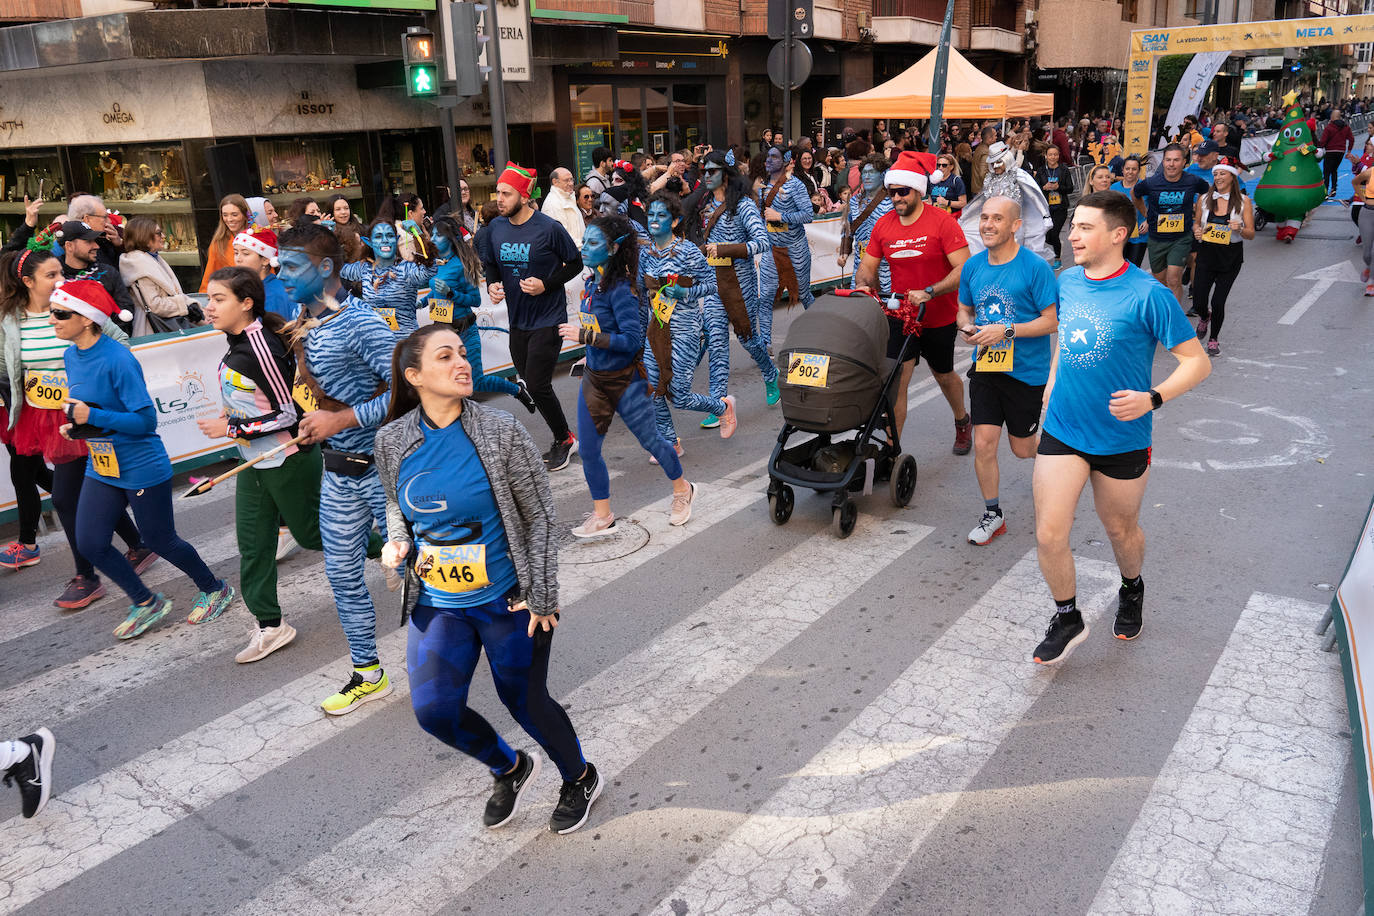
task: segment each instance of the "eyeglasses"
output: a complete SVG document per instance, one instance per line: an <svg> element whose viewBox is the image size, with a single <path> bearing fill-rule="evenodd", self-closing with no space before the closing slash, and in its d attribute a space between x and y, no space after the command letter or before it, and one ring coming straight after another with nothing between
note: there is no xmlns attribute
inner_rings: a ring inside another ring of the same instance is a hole
<svg viewBox="0 0 1374 916"><path fill-rule="evenodd" d="M155 230L154 237L165 237L165 231L160 227Z"/></svg>
<svg viewBox="0 0 1374 916"><path fill-rule="evenodd" d="M73 311L56 308L55 307L50 309L50 314L58 320L62 321L69 320L74 317L77 313Z"/></svg>
<svg viewBox="0 0 1374 916"><path fill-rule="evenodd" d="M914 189L907 187L892 187L886 189L888 194L893 197L904 197L914 193Z"/></svg>

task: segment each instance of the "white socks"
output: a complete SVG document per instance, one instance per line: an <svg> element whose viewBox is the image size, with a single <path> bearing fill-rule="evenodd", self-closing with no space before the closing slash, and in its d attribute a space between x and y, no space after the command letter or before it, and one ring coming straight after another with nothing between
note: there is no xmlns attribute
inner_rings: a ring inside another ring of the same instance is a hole
<svg viewBox="0 0 1374 916"><path fill-rule="evenodd" d="M0 771L5 771L26 759L31 754L31 748L28 743L21 741L2 741L0 745Z"/></svg>

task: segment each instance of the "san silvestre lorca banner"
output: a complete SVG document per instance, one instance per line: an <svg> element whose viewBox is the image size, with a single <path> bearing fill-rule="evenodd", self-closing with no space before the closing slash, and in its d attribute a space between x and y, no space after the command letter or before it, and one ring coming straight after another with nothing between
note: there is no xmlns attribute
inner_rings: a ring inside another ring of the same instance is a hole
<svg viewBox="0 0 1374 916"><path fill-rule="evenodd" d="M1153 110L1155 66L1158 57L1175 54L1191 54L1208 51L1261 50L1288 47L1309 47L1352 44L1374 41L1374 15L1347 16L1253 22L1177 28L1136 30L1132 34L1127 84L1128 98L1123 143L1128 152L1144 155L1149 149L1151 114Z"/></svg>

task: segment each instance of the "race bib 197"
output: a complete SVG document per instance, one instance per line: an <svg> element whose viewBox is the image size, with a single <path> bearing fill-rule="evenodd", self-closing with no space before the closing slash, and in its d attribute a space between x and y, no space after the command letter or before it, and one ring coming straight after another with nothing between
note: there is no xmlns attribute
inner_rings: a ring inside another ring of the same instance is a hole
<svg viewBox="0 0 1374 916"><path fill-rule="evenodd" d="M1157 231L1161 233L1180 233L1184 231L1184 216L1181 214L1159 214L1157 220Z"/></svg>

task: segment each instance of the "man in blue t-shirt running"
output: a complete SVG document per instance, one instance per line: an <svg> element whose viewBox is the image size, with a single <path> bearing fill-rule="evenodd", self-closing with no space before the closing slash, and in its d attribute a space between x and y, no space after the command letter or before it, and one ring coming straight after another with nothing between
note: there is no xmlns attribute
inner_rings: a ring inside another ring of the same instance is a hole
<svg viewBox="0 0 1374 916"><path fill-rule="evenodd" d="M1142 630L1144 533L1138 519L1151 459L1152 411L1196 386L1210 374L1210 361L1171 292L1124 259L1124 247L1137 218L1130 203L1114 191L1086 194L1074 214L1070 237L1077 265L1059 277L1059 342L1047 389L1047 407L1033 478L1039 564L1058 609L1033 657L1038 664L1057 664L1087 637L1088 628L1076 606L1075 567L1069 541L1076 508L1084 486L1091 480L1096 511L1109 537L1122 577L1114 634L1120 640L1134 640ZM1151 388L1153 356L1161 343L1178 359L1178 366L1164 381Z"/></svg>
<svg viewBox="0 0 1374 916"><path fill-rule="evenodd" d="M1132 188L1132 199L1140 215L1146 218L1148 233L1147 247L1151 271L1156 279L1174 293L1177 303L1183 308L1183 274L1193 250L1192 224L1197 196L1207 192L1210 184L1202 178L1185 171L1186 151L1180 144L1172 143L1164 148L1161 171L1137 182Z"/></svg>
<svg viewBox="0 0 1374 916"><path fill-rule="evenodd" d="M979 524L967 535L970 543L982 546L1007 530L999 499L998 453L1002 426L1006 426L1012 454L1023 459L1034 457L1051 357L1051 336L1056 328L1057 285L1053 270L1044 259L1019 245L1015 237L1021 226L1021 206L1007 197L996 196L985 201L979 220L979 235L986 249L966 261L960 278L958 324L965 339L976 345L976 357L969 373L970 411L972 417L976 475L986 506Z"/></svg>

